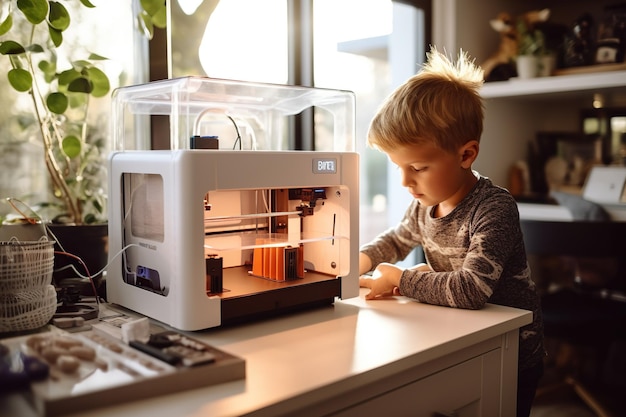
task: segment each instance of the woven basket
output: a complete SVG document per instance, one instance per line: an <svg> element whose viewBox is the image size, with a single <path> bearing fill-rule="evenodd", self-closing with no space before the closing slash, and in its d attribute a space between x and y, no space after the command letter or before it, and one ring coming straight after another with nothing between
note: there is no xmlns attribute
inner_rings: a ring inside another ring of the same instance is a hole
<svg viewBox="0 0 626 417"><path fill-rule="evenodd" d="M0 294L25 291L45 288L51 283L54 261L54 241L50 241L43 237L42 240L23 242L25 241L12 240L0 242Z"/></svg>
<svg viewBox="0 0 626 417"><path fill-rule="evenodd" d="M12 332L36 329L45 325L53 318L57 308L57 296L55 287L52 285L48 285L43 288L34 290L10 293L0 293L0 332Z"/></svg>
<svg viewBox="0 0 626 417"><path fill-rule="evenodd" d="M54 241L49 241L45 236L38 241L20 241L14 238L0 242L0 332L9 332L29 330L41 327L50 321L56 312L57 304L57 296L55 287L51 285L54 262Z"/></svg>

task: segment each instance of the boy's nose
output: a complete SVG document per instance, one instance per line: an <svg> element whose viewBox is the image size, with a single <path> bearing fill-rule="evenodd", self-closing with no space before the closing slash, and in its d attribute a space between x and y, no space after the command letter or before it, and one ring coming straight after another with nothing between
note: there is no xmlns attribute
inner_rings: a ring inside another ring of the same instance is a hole
<svg viewBox="0 0 626 417"><path fill-rule="evenodd" d="M401 170L401 185L404 187L409 187L415 183L411 175L406 171L408 170Z"/></svg>

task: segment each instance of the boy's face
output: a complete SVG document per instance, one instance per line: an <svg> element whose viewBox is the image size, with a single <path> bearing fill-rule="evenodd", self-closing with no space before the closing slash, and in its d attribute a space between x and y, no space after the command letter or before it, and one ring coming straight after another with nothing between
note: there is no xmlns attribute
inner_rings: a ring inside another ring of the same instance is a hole
<svg viewBox="0 0 626 417"><path fill-rule="evenodd" d="M419 200L421 204L428 206L439 205L448 212L456 206L471 189L477 181L471 170L471 166L478 153L478 142L470 141L453 153L441 149L429 143L414 145L403 146L386 153L390 159L400 169L402 180L402 185L407 188L413 197Z"/></svg>

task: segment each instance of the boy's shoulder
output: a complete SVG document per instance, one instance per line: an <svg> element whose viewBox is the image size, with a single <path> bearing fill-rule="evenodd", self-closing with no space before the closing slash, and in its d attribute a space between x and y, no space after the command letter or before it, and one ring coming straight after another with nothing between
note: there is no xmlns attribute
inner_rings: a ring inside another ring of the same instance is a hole
<svg viewBox="0 0 626 417"><path fill-rule="evenodd" d="M501 186L494 184L489 178L484 176L480 176L476 185L472 191L472 194L481 196L482 197L488 197L501 198L510 201L515 202L515 199L507 189Z"/></svg>
<svg viewBox="0 0 626 417"><path fill-rule="evenodd" d="M481 176L471 193L471 196L468 200L468 209L473 206L473 211L483 212L498 212L502 214L518 212L517 203L515 199L506 188L494 184L489 178Z"/></svg>

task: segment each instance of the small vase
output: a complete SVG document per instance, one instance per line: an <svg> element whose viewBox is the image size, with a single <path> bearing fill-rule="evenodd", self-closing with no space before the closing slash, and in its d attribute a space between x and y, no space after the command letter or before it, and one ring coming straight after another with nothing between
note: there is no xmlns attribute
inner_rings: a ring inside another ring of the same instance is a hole
<svg viewBox="0 0 626 417"><path fill-rule="evenodd" d="M537 77L538 71L538 59L536 56L528 55L521 55L517 56L516 63L517 68L518 78L522 79L526 79L533 78Z"/></svg>

